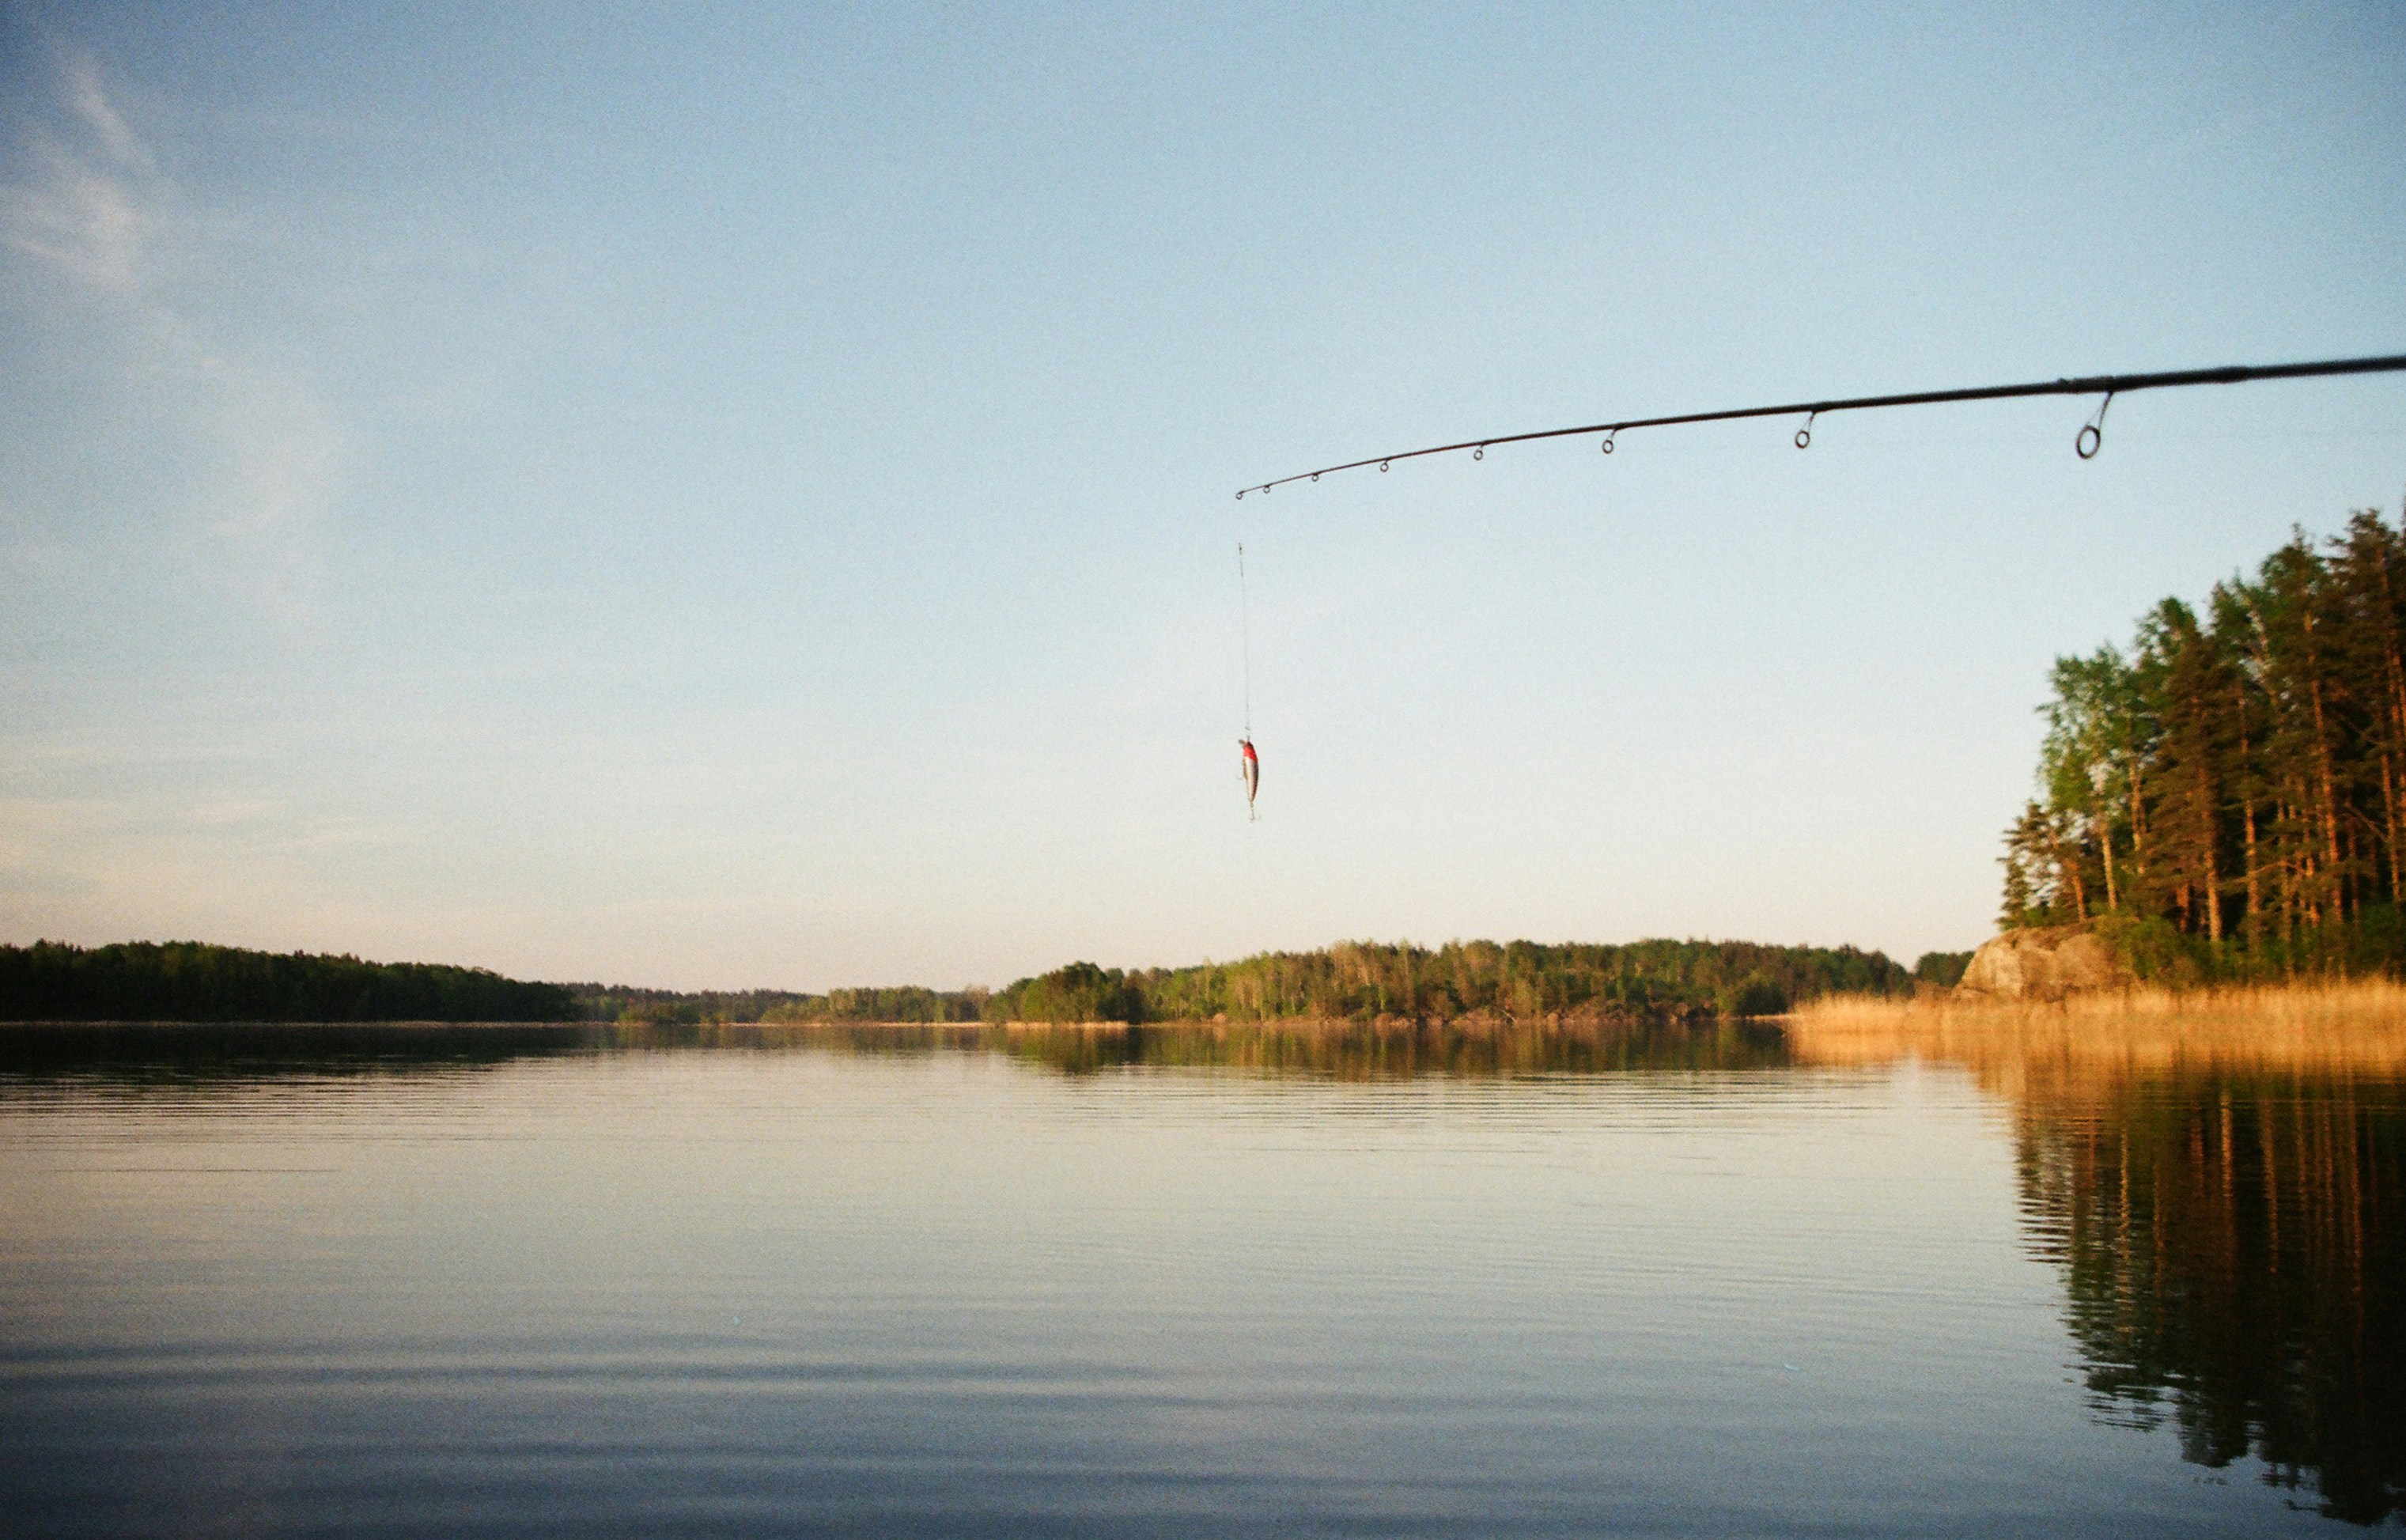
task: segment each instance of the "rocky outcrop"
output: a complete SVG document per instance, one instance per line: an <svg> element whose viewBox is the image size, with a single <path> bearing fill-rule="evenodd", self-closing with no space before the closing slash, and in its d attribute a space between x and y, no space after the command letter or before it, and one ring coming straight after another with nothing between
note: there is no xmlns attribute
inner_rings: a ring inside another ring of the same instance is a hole
<svg viewBox="0 0 2406 1540"><path fill-rule="evenodd" d="M2080 990L2116 988L2128 982L2106 946L2086 926L2070 925L2008 931L1983 944L1974 954L1957 987L1963 995L2018 1000L2055 1000Z"/></svg>

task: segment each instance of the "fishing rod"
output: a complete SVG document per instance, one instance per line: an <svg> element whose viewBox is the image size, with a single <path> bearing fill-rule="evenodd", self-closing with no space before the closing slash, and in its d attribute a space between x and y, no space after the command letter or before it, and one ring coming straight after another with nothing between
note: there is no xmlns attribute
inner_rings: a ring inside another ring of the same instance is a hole
<svg viewBox="0 0 2406 1540"><path fill-rule="evenodd" d="M1821 415L1846 411L2045 396L2102 396L2096 416L2075 434L2075 454L2084 460L2094 458L2101 447L2104 414L2115 395L2144 389L2406 371L2406 355L2258 366L2239 366L2058 379L2032 383L1837 399L1631 419L1470 440L1368 458L1281 478L1238 490L1237 499L1298 481L1316 482L1323 475L1376 464L1384 473L1395 461L1470 450L1474 459L1482 459L1488 448L1503 445L1601 434L1603 453L1613 453L1617 433L1636 429L1799 415L1806 418L1793 437L1799 450L1809 446L1813 421Z"/></svg>

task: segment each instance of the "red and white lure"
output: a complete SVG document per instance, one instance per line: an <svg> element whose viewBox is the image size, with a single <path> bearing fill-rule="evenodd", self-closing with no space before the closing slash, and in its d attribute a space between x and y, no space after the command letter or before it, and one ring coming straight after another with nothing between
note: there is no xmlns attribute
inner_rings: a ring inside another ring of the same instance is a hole
<svg viewBox="0 0 2406 1540"><path fill-rule="evenodd" d="M1248 802L1249 820L1254 819L1254 801L1258 791L1260 770L1258 757L1252 741L1249 737L1240 740L1243 776Z"/></svg>

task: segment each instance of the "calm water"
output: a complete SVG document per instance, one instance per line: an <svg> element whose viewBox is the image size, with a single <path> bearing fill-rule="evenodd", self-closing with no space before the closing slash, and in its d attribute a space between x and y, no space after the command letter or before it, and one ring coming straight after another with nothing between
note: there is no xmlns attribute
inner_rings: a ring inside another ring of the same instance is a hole
<svg viewBox="0 0 2406 1540"><path fill-rule="evenodd" d="M2066 1077L1922 1063L1802 1066L1771 1032L1503 1038L1385 1037L837 1035L733 1029L628 1038L605 1029L0 1031L0 1512L18 1534L1001 1533L2341 1533L2348 1522L2399 1522L2406 1460L2406 1088L2385 1076L2223 1071Z"/></svg>

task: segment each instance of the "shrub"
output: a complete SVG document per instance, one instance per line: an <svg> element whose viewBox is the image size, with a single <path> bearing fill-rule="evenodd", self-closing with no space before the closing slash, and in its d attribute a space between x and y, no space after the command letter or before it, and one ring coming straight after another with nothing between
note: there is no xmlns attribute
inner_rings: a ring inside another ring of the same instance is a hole
<svg viewBox="0 0 2406 1540"><path fill-rule="evenodd" d="M1785 1014L1790 1010L1791 1002L1787 989L1776 979L1767 973L1758 970L1748 974L1733 988L1724 1006L1724 1013L1743 1017L1755 1017Z"/></svg>

